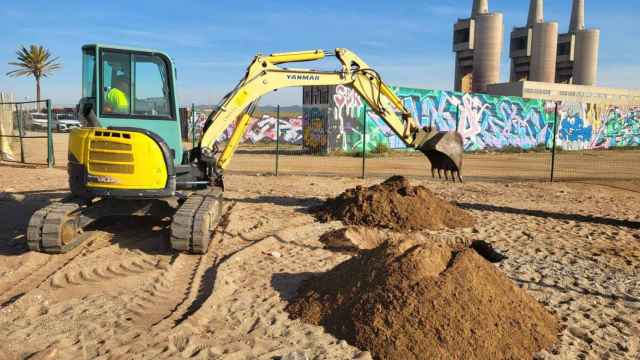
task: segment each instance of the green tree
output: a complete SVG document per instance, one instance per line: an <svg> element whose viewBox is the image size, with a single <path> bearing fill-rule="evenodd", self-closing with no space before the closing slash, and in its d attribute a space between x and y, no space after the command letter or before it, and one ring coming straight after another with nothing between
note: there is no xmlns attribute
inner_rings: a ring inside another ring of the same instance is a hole
<svg viewBox="0 0 640 360"><path fill-rule="evenodd" d="M41 45L30 45L29 49L23 46L21 46L16 52L18 62L10 62L9 65L17 66L17 69L7 72L6 75L13 77L23 77L33 76L36 82L36 99L38 103L41 99L41 89L40 84L41 78L50 76L54 72L62 68L62 66L58 61L59 58L51 55L50 51ZM38 104L38 110L40 107L40 102Z"/></svg>

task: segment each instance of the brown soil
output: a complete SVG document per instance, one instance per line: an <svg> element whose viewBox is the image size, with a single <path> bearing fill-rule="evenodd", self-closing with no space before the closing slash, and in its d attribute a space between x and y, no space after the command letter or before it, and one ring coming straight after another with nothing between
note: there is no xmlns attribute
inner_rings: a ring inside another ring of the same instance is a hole
<svg viewBox="0 0 640 360"><path fill-rule="evenodd" d="M346 227L329 231L320 236L319 240L324 244L326 248L340 251L351 252L357 252L361 250L370 250L375 248L382 244L388 236L383 230L364 226L348 226Z"/></svg>
<svg viewBox="0 0 640 360"><path fill-rule="evenodd" d="M335 198L328 199L324 204L316 209L318 220L325 222L335 220L339 220L348 225L361 225L374 226L402 231L430 229L434 230L447 228L469 227L473 225L474 221L471 215L456 206L437 197L424 186L411 186L408 180L401 176L393 176L379 184L367 187L358 186L347 190Z"/></svg>
<svg viewBox="0 0 640 360"><path fill-rule="evenodd" d="M547 348L555 342L559 331L558 321L523 290L518 288L499 271L469 248L455 253L449 248L436 242L428 244L407 240L400 242L388 242L373 250L365 252L337 266L328 272L307 280L287 308L292 317L300 318L309 323L324 326L327 331L357 347L370 351L376 359L518 359L531 358L534 353Z"/></svg>

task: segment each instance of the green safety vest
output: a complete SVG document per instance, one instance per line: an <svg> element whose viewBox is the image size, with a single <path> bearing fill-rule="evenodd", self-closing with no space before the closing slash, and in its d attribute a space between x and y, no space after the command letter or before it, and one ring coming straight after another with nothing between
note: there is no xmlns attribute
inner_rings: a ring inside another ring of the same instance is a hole
<svg viewBox="0 0 640 360"><path fill-rule="evenodd" d="M111 88L106 95L106 101L110 103L113 109L113 112L125 113L129 113L129 102L126 94L121 90L117 88Z"/></svg>

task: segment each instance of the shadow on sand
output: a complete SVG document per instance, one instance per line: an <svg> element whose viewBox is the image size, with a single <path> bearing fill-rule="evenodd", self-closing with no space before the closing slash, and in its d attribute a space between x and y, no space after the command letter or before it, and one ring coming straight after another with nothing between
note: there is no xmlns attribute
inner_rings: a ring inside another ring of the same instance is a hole
<svg viewBox="0 0 640 360"><path fill-rule="evenodd" d="M281 298L289 302L295 297L300 287L304 281L321 273L307 272L303 272L301 273L277 273L273 274L271 281L272 287L279 293Z"/></svg>
<svg viewBox="0 0 640 360"><path fill-rule="evenodd" d="M483 211L498 212L510 214L533 216L538 217L572 221L614 226L625 227L633 229L640 229L640 222L636 221L615 219L597 216L555 212L539 210L523 209L504 206L498 206L486 204L472 203L459 203L457 204L461 209Z"/></svg>
<svg viewBox="0 0 640 360"><path fill-rule="evenodd" d="M171 207L158 216L112 216L102 218L86 227L84 231L102 231L112 234L112 242L123 248L136 249L149 254L175 254L169 243ZM29 251L26 242L25 234L29 220L35 211L65 197L68 193L68 189L56 189L52 190L19 192L4 196L0 201L0 252L0 256L16 256L21 255Z"/></svg>

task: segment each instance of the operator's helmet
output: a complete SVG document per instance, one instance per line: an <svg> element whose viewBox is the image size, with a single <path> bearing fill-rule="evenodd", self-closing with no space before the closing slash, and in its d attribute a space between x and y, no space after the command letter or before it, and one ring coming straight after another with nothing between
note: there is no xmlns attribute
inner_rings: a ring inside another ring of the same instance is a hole
<svg viewBox="0 0 640 360"><path fill-rule="evenodd" d="M112 81L111 87L114 88L114 87L126 92L128 92L129 88L130 81L130 77L128 73L122 69L118 69L113 72Z"/></svg>

